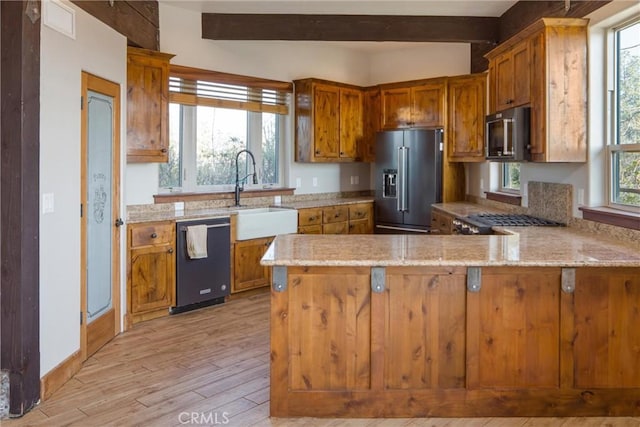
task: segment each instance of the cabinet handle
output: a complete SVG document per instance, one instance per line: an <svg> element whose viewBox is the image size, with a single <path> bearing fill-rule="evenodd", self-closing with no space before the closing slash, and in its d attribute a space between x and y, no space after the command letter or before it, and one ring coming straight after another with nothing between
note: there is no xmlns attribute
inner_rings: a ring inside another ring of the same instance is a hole
<svg viewBox="0 0 640 427"><path fill-rule="evenodd" d="M318 150L316 150L315 153L316 155L320 155L320 151Z"/></svg>
<svg viewBox="0 0 640 427"><path fill-rule="evenodd" d="M162 148L160 151L163 153L167 153L167 149L166 148Z"/></svg>
<svg viewBox="0 0 640 427"><path fill-rule="evenodd" d="M313 217L309 217L308 221L310 222L315 220L317 218Z"/></svg>
<svg viewBox="0 0 640 427"><path fill-rule="evenodd" d="M340 152L341 157L343 154L344 156L344 152Z"/></svg>
<svg viewBox="0 0 640 427"><path fill-rule="evenodd" d="M174 250L173 248L169 248L168 251L169 254L171 254L175 251Z"/></svg>
<svg viewBox="0 0 640 427"><path fill-rule="evenodd" d="M340 216L339 212L338 214L337 212L334 216L334 218L339 218Z"/></svg>
<svg viewBox="0 0 640 427"><path fill-rule="evenodd" d="M154 232L149 236L154 239L157 238L157 233Z"/></svg>

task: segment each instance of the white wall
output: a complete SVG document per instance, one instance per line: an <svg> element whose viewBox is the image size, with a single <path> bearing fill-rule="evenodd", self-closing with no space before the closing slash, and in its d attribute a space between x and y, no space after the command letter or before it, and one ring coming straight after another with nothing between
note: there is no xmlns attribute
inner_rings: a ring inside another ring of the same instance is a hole
<svg viewBox="0 0 640 427"><path fill-rule="evenodd" d="M632 14L640 12L640 6L637 2L623 1L614 1L588 16L590 20L589 33L589 73L588 94L589 98L588 113L588 163L523 163L521 167L521 190L524 206L528 206L527 193L527 182L533 181L573 184L573 217L582 217L579 206L598 206L606 203L606 177L605 148L607 144L605 119L607 106L605 72L606 64L604 60L605 49L605 28L619 22ZM484 197L484 191L497 190L498 182L499 164L478 163L466 165L467 175L467 193L479 197ZM583 204L579 205L578 200L580 190L583 190L584 198Z"/></svg>
<svg viewBox="0 0 640 427"><path fill-rule="evenodd" d="M285 81L311 77L365 86L379 83L468 73L470 68L469 46L462 44L436 44L422 43L394 50L386 50L382 52L353 50L335 42L224 41L203 40L201 36L201 13L168 5L160 2L161 51L176 54L171 63L213 70ZM296 194L364 190L370 189L370 165L365 163L335 164L317 164L297 163L293 161L294 122L292 107L285 136L285 163L289 165L289 173L285 175L284 185L294 187L299 177L302 186L296 190ZM127 204L153 203L152 196L158 192L156 169L143 165L127 165L127 177L136 178L127 182ZM351 185L351 176L359 176L359 185ZM317 186L313 187L313 178L317 178Z"/></svg>
<svg viewBox="0 0 640 427"><path fill-rule="evenodd" d="M80 348L80 327L79 323L80 303L80 175L81 119L80 115L81 75L83 70L120 84L122 103L122 131L126 124L126 38L120 35L70 3L64 3L76 10L76 39L74 40L43 25L41 30L40 163L40 193L54 193L54 213L40 215L40 351L41 375L45 374ZM125 141L126 132L121 132L121 141Z"/></svg>

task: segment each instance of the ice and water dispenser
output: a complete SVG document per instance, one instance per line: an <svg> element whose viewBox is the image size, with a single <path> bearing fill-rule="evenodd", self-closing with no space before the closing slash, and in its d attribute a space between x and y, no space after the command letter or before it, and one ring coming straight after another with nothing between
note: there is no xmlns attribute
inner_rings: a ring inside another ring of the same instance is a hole
<svg viewBox="0 0 640 427"><path fill-rule="evenodd" d="M383 190L382 192L383 198L397 198L397 173L398 175L397 169L383 169Z"/></svg>

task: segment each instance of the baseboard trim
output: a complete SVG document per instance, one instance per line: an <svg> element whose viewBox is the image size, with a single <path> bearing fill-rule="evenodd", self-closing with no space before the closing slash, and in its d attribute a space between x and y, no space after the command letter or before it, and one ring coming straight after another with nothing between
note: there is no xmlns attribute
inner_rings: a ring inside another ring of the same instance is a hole
<svg viewBox="0 0 640 427"><path fill-rule="evenodd" d="M82 358L80 350L78 350L55 367L49 372L41 378L41 389L40 396L42 401L47 399L78 372L82 366Z"/></svg>

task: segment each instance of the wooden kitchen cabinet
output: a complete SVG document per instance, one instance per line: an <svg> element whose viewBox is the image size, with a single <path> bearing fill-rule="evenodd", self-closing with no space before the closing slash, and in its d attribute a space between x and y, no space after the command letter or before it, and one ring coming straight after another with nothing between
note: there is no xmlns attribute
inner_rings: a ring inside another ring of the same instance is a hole
<svg viewBox="0 0 640 427"><path fill-rule="evenodd" d="M449 235L453 234L453 222L454 218L453 216L438 210L432 208L431 215L431 232L437 234L445 235Z"/></svg>
<svg viewBox="0 0 640 427"><path fill-rule="evenodd" d="M127 162L168 162L169 134L168 122L169 118L168 100L169 90L169 61L174 55L143 49L128 47L127 54Z"/></svg>
<svg viewBox="0 0 640 427"><path fill-rule="evenodd" d="M373 234L373 203L362 203L349 206L349 234Z"/></svg>
<svg viewBox="0 0 640 427"><path fill-rule="evenodd" d="M373 202L363 202L354 204L329 206L314 208L308 208L298 209L298 234L369 234L373 233Z"/></svg>
<svg viewBox="0 0 640 427"><path fill-rule="evenodd" d="M448 160L454 162L479 162L485 160L484 139L485 126L484 121L486 113L486 89L487 73L480 73L449 78L447 95L448 113L448 135L447 139L448 149Z"/></svg>
<svg viewBox="0 0 640 427"><path fill-rule="evenodd" d="M128 325L141 321L163 316L169 314L169 309L175 305L175 294L176 286L175 267L176 263L175 254L175 223L171 221L134 224L128 226L127 250L128 256L127 281L127 308Z"/></svg>
<svg viewBox="0 0 640 427"><path fill-rule="evenodd" d="M411 127L444 127L445 108L446 78L438 78L417 82L407 82L408 86L401 87L385 85L381 85L381 128L387 130Z"/></svg>
<svg viewBox="0 0 640 427"><path fill-rule="evenodd" d="M269 286L271 282L271 268L260 265L260 261L275 237L267 237L255 239L234 242L233 271L233 278L231 292L234 293L262 287Z"/></svg>
<svg viewBox="0 0 640 427"><path fill-rule="evenodd" d="M361 152L362 160L366 162L375 162L375 153L377 132L381 131L381 107L380 90L378 86L364 89L363 94L364 117L363 120L363 140L360 148Z"/></svg>
<svg viewBox="0 0 640 427"><path fill-rule="evenodd" d="M518 105L529 104L531 108L530 129L531 160L538 162L587 162L587 28L588 20L572 18L542 18L491 51L486 56L490 63L490 110L496 111Z"/></svg>
<svg viewBox="0 0 640 427"><path fill-rule="evenodd" d="M352 162L361 160L360 154L363 137L363 96L360 88L316 79L295 80L296 102L296 161L303 162Z"/></svg>
<svg viewBox="0 0 640 427"><path fill-rule="evenodd" d="M492 113L514 107L529 104L531 90L530 85L531 81L529 40L523 40L507 51L489 61L489 111Z"/></svg>

